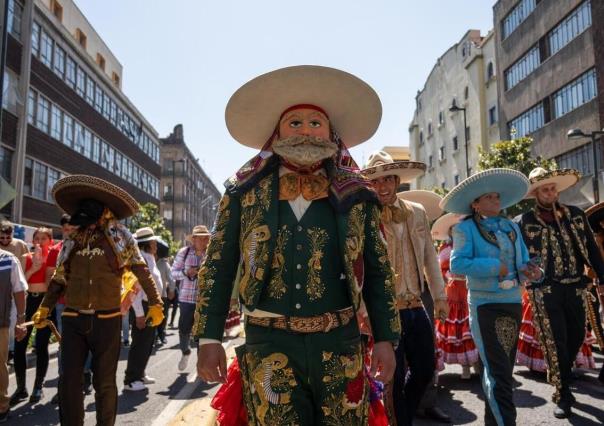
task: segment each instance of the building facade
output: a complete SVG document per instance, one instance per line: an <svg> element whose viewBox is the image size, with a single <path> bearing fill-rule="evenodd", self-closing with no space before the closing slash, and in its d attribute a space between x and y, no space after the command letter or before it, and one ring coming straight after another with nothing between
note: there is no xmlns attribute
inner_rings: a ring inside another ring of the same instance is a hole
<svg viewBox="0 0 604 426"><path fill-rule="evenodd" d="M58 224L61 212L52 199L51 188L60 177L71 174L89 174L105 179L124 188L140 203L150 202L159 205L161 168L158 134L122 91L122 66L72 0L9 0L7 52L4 79L4 91L0 156L1 175L17 189L17 198L1 212L12 221L34 226Z"/></svg>
<svg viewBox="0 0 604 426"><path fill-rule="evenodd" d="M603 129L604 123L604 27L604 2L596 0L501 0L494 5L494 23L498 69L500 109L500 131L505 137L530 135L534 140L533 153L544 158L554 158L561 167L572 167L581 171L584 175L593 176L593 166L592 153L589 139L567 139L567 131L578 128L587 133ZM602 151L598 143L599 169L602 163Z"/></svg>
<svg viewBox="0 0 604 426"><path fill-rule="evenodd" d="M221 194L206 174L199 163L198 159L194 157L184 141L183 127L180 123L168 137L161 139L161 157L162 165L161 184L162 192L160 208L166 227L172 231L175 241L179 241L184 244L186 237L195 225L205 225L211 229L216 213Z"/></svg>
<svg viewBox="0 0 604 426"><path fill-rule="evenodd" d="M479 158L478 147L486 149L493 143L499 141L496 64L493 31L482 37L479 30L470 30L461 39L439 58L427 79L422 90L418 91L416 98L416 108L409 128L411 156L413 160L427 163L426 173L412 184L412 188L431 189L436 187L451 188L462 180L476 171Z"/></svg>

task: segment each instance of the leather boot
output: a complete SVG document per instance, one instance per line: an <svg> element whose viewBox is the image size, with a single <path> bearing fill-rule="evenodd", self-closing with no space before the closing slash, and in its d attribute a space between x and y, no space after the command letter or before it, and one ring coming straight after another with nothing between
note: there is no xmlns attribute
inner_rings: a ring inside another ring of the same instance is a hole
<svg viewBox="0 0 604 426"><path fill-rule="evenodd" d="M17 388L11 396L9 402L9 406L12 407L16 405L20 402L27 399L29 395L26 389L25 382L25 376L16 377L17 384Z"/></svg>

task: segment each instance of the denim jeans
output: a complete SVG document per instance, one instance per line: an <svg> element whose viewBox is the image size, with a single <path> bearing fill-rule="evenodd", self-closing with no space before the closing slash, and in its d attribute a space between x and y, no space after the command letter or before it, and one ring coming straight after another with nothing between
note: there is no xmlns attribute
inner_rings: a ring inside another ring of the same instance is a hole
<svg viewBox="0 0 604 426"><path fill-rule="evenodd" d="M183 355L188 355L191 351L190 346L191 348L190 342L191 334L194 318L194 314L196 306L194 303L188 303L180 302L179 305L180 310L180 314L178 326L179 332L179 341L180 349Z"/></svg>

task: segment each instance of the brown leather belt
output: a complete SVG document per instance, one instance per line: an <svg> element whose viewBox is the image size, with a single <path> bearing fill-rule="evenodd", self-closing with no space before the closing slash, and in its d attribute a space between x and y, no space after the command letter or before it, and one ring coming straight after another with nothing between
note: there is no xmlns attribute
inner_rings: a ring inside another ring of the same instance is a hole
<svg viewBox="0 0 604 426"><path fill-rule="evenodd" d="M412 309L419 308L423 308L423 304L421 300L422 299L417 298L411 299L397 298L397 309L399 310Z"/></svg>
<svg viewBox="0 0 604 426"><path fill-rule="evenodd" d="M288 317L284 316L276 317L261 317L247 316L246 319L248 324L271 328L281 329L297 333L316 333L321 332L325 333L336 328L347 325L354 317L354 312L352 306L344 309L333 312L328 312L320 315L308 317Z"/></svg>

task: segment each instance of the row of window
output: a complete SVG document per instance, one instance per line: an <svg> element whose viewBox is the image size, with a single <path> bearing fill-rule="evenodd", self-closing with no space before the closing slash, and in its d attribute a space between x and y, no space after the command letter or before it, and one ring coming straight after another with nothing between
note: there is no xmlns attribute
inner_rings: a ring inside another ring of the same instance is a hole
<svg viewBox="0 0 604 426"><path fill-rule="evenodd" d="M584 175L593 175L593 154L591 144L587 144L554 158L559 168L569 168L576 169ZM596 143L596 155L598 159L599 168L600 168L603 160L602 155L602 147L601 143Z"/></svg>
<svg viewBox="0 0 604 426"><path fill-rule="evenodd" d="M138 123L124 110L114 100L98 83L77 64L73 57L57 44L48 33L35 21L32 28L32 54L56 74L81 97L94 108L127 137L131 140L144 152L156 162L160 162L160 152L159 147L143 129L142 122Z"/></svg>
<svg viewBox="0 0 604 426"><path fill-rule="evenodd" d="M529 16L536 7L540 0L521 0L505 17L502 22L502 39L506 38Z"/></svg>
<svg viewBox="0 0 604 426"><path fill-rule="evenodd" d="M22 19L23 7L21 3L17 1L13 0L8 0L8 7L7 28L7 32L12 34L16 39L21 40L21 23Z"/></svg>
<svg viewBox="0 0 604 426"><path fill-rule="evenodd" d="M24 176L24 194L38 199L50 202L54 202L52 195L52 189L55 183L61 178L66 175L58 170L30 158L26 158Z"/></svg>
<svg viewBox="0 0 604 426"><path fill-rule="evenodd" d="M35 90L30 89L28 97L28 122L42 131L119 177L129 182L155 198L159 198L159 181L130 159L100 138L85 126Z"/></svg>
<svg viewBox="0 0 604 426"><path fill-rule="evenodd" d="M591 11L591 1L588 0L582 3L557 25L551 30L535 45L505 71L505 86L506 90L510 90L534 71L545 60L556 53L588 28L590 27L592 22Z"/></svg>
<svg viewBox="0 0 604 426"><path fill-rule="evenodd" d="M536 105L508 123L508 128L512 137L523 137L539 129L552 120L556 119L572 111L593 99L597 96L597 81L595 69L593 68L566 85Z"/></svg>

